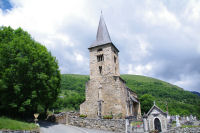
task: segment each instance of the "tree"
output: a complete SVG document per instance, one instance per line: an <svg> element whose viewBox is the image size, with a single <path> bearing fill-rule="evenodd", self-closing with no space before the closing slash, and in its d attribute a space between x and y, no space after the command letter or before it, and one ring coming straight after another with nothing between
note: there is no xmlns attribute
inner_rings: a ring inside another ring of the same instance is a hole
<svg viewBox="0 0 200 133"><path fill-rule="evenodd" d="M51 55L44 46L32 39L30 35L26 32L19 28L15 30L10 27L0 27L0 89L0 95L1 93L0 102L0 112L6 115L12 116L13 114L17 115L22 114L27 116L39 111L44 112L50 107L57 98L58 94L60 91L60 83L61 77L56 58Z"/></svg>
<svg viewBox="0 0 200 133"><path fill-rule="evenodd" d="M153 105L153 101L156 99L151 95L149 94L145 94L140 97L141 109L142 114L147 113Z"/></svg>

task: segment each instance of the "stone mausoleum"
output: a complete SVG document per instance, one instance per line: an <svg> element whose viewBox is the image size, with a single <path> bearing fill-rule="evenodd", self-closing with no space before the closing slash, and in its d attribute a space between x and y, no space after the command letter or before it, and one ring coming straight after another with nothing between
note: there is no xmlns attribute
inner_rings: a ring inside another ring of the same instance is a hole
<svg viewBox="0 0 200 133"><path fill-rule="evenodd" d="M133 116L131 117L139 118L141 115L140 103L136 94L127 87L124 80L120 77L119 66L119 59L118 55L119 51L116 47L112 42L108 31L102 15L101 15L95 42L88 48L90 53L90 80L86 84L86 98L85 102L80 105L80 114L87 115L88 118L101 118L106 115L113 115L113 118L117 119L120 118L124 118L128 116Z"/></svg>
<svg viewBox="0 0 200 133"><path fill-rule="evenodd" d="M158 130L160 132L166 132L167 130L167 121L168 123L167 117L167 113L162 111L158 106L157 107L154 101L154 104L147 114L146 113L143 117L144 127L145 132L153 131L154 130Z"/></svg>

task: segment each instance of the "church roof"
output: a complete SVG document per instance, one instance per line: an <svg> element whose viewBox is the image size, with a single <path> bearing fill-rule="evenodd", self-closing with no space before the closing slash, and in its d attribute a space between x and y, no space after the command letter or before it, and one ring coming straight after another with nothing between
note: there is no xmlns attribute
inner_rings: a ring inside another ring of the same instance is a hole
<svg viewBox="0 0 200 133"><path fill-rule="evenodd" d="M93 43L92 44L89 48L89 49L94 47L101 46L107 44L112 44L117 50L118 51L119 51L114 45L111 40L110 37L109 33L107 29L107 27L102 14L101 14L98 28L96 37L96 41Z"/></svg>

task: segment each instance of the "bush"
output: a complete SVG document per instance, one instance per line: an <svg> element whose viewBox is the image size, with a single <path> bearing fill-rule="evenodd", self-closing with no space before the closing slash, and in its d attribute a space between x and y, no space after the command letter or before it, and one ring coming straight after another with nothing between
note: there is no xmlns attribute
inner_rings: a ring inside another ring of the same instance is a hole
<svg viewBox="0 0 200 133"><path fill-rule="evenodd" d="M119 113L119 115L118 113L116 117L120 119L122 119L122 113Z"/></svg>
<svg viewBox="0 0 200 133"><path fill-rule="evenodd" d="M176 124L176 121L172 121L172 124Z"/></svg>
<svg viewBox="0 0 200 133"><path fill-rule="evenodd" d="M81 113L79 117L84 118L88 117L87 116L87 115L82 114Z"/></svg>
<svg viewBox="0 0 200 133"><path fill-rule="evenodd" d="M103 119L113 119L113 115L105 115L104 114Z"/></svg>

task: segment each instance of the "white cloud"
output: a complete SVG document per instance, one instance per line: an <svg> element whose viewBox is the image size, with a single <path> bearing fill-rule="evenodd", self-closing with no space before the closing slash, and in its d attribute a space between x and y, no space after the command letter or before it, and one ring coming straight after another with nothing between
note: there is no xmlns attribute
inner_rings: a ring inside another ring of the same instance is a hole
<svg viewBox="0 0 200 133"><path fill-rule="evenodd" d="M200 1L196 0L190 0L189 2L188 0L188 4L187 6L184 13L183 14L183 18L184 16L185 20L189 21L189 22L194 24L197 23L199 24L200 18Z"/></svg>
<svg viewBox="0 0 200 133"><path fill-rule="evenodd" d="M150 64L140 65L133 66L132 64L130 64L128 66L128 74L145 75L149 75L149 73L151 73L153 65L152 67L152 64L148 63Z"/></svg>
<svg viewBox="0 0 200 133"><path fill-rule="evenodd" d="M74 54L75 58L78 63L82 63L83 61L83 56L80 54L75 52Z"/></svg>
<svg viewBox="0 0 200 133"><path fill-rule="evenodd" d="M198 82L200 78L200 75L195 74L193 75L186 75L188 76L184 75L181 75L181 79L179 81L171 82L174 84L183 88L187 88L185 89L190 90L192 89L194 91L200 91L199 87L198 86Z"/></svg>
<svg viewBox="0 0 200 133"><path fill-rule="evenodd" d="M164 6L162 2L158 1L154 2L156 3L152 2L150 2L146 5L150 5L146 10L142 10L143 14L143 21L148 25L150 24L154 26L166 26L176 29L180 28L181 24L178 19L173 12L171 12L165 7L167 6ZM151 4L156 4L154 5Z"/></svg>
<svg viewBox="0 0 200 133"><path fill-rule="evenodd" d="M1 18L0 25L4 25L8 26L9 25L15 28L21 27L28 31L30 33L35 37L40 36L40 34L43 34L43 38L35 38L38 39L42 39L37 41L42 41L52 35L62 39L66 37L67 41L70 38L66 36L68 35L61 35L57 29L60 25L63 25L63 20L68 19L66 20L70 20L65 22L73 22L73 21L69 19L73 16L74 17L84 18L83 14L79 13L84 11L85 6L85 2L80 0L79 1L59 0L58 1L52 0L27 0L20 0L12 2L16 7L5 15L3 15L1 13L0 20Z"/></svg>

